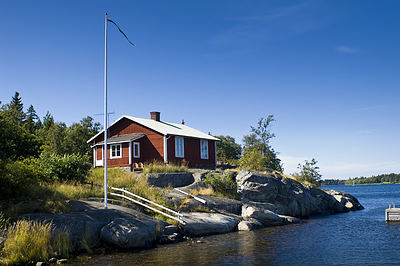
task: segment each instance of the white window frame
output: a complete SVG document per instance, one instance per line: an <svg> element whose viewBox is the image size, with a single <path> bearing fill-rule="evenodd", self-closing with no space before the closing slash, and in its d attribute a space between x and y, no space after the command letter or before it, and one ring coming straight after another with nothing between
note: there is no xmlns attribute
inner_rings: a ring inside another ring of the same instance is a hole
<svg viewBox="0 0 400 266"><path fill-rule="evenodd" d="M184 139L183 137L175 136L175 157L180 158L184 158ZM181 150L180 148L181 146Z"/></svg>
<svg viewBox="0 0 400 266"><path fill-rule="evenodd" d="M133 157L136 158L140 158L140 143L138 142L133 142ZM136 152L137 150L137 155L136 156ZM136 148L137 146L137 149Z"/></svg>
<svg viewBox="0 0 400 266"><path fill-rule="evenodd" d="M205 140L201 139L200 142L200 158L203 159L209 159L209 149L208 140Z"/></svg>
<svg viewBox="0 0 400 266"><path fill-rule="evenodd" d="M110 144L110 159L113 159L122 158L122 144ZM118 148L117 150L118 145L120 149L120 153L119 155L117 154ZM113 156L113 148L115 148L115 152L116 154L117 155Z"/></svg>

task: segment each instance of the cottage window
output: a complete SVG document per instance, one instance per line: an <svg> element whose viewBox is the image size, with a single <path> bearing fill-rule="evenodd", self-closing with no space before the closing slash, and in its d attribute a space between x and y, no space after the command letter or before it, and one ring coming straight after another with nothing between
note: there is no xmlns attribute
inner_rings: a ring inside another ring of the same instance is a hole
<svg viewBox="0 0 400 266"><path fill-rule="evenodd" d="M133 142L133 157L136 158L140 158L140 143L138 142Z"/></svg>
<svg viewBox="0 0 400 266"><path fill-rule="evenodd" d="M201 159L207 159L209 158L208 145L208 140L200 140L200 155Z"/></svg>
<svg viewBox="0 0 400 266"><path fill-rule="evenodd" d="M175 157L184 158L184 138L182 137L175 137Z"/></svg>
<svg viewBox="0 0 400 266"><path fill-rule="evenodd" d="M110 145L111 150L111 154L110 159L121 158L122 158L122 145L120 144L113 144L115 145Z"/></svg>

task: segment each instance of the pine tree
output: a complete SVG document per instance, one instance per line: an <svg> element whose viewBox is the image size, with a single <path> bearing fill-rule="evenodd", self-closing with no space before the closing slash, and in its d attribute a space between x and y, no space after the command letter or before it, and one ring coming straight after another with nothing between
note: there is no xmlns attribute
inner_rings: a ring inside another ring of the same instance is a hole
<svg viewBox="0 0 400 266"><path fill-rule="evenodd" d="M33 106L31 104L26 114L26 119L24 124L27 129L32 133L36 132L34 131L40 128L41 124L40 120Z"/></svg>
<svg viewBox="0 0 400 266"><path fill-rule="evenodd" d="M55 124L53 116L51 115L49 111L48 110L44 118L43 119L43 127L47 130Z"/></svg>
<svg viewBox="0 0 400 266"><path fill-rule="evenodd" d="M15 92L15 95L13 96L9 106L10 110L12 111L14 116L18 122L22 123L25 117L25 115L23 111L23 105L22 100L18 92Z"/></svg>

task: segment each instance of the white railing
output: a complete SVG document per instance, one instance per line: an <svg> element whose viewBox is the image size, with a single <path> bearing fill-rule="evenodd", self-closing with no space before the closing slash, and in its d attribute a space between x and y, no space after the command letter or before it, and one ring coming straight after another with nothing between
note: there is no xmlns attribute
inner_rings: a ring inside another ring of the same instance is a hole
<svg viewBox="0 0 400 266"><path fill-rule="evenodd" d="M206 204L206 201L205 200L198 197L190 194L184 191L177 188L174 188L175 190L185 195L187 195L193 197L193 199L194 199L202 203L202 204Z"/></svg>
<svg viewBox="0 0 400 266"><path fill-rule="evenodd" d="M186 224L185 223L182 219L183 215L180 213L161 205L142 197L124 189L123 188L109 187L112 190L118 191L124 193L122 194L115 193L110 191L110 195L118 196L131 201L137 204L163 215L167 217L175 220L182 224ZM171 213L171 214L161 211L142 202L125 195L126 194L141 200L158 207L162 209Z"/></svg>

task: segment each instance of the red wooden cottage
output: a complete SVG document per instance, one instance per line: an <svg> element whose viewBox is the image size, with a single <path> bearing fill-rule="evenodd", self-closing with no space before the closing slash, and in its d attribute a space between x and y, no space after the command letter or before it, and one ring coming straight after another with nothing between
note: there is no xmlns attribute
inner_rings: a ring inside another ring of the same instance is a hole
<svg viewBox="0 0 400 266"><path fill-rule="evenodd" d="M155 161L178 164L183 160L190 166L216 166L216 142L219 139L182 124L172 123L161 121L159 112L151 112L151 119L146 119L129 116L124 115L109 126L107 146L108 167L123 167L132 170L133 165L140 163L147 163ZM94 167L103 167L104 137L104 130L87 141L92 145L94 157Z"/></svg>

